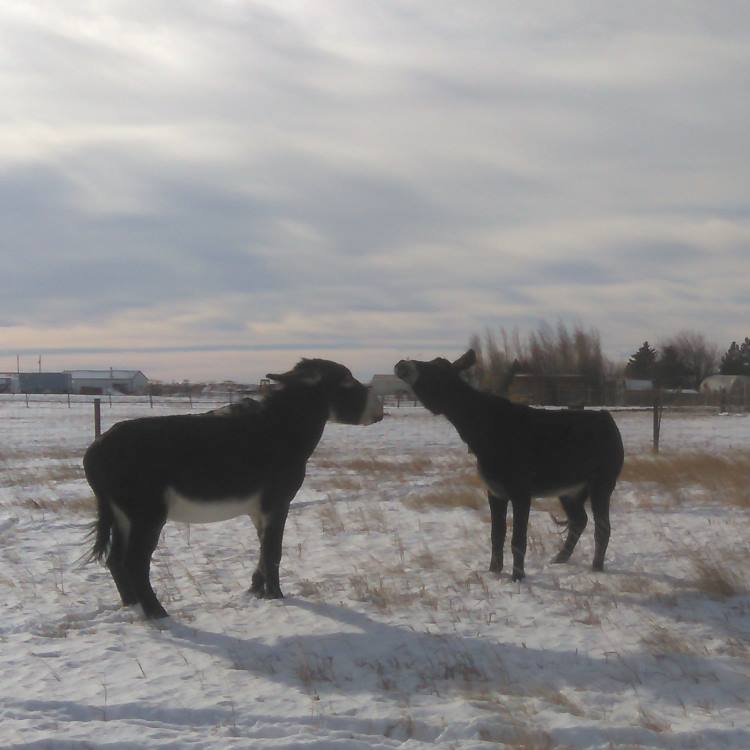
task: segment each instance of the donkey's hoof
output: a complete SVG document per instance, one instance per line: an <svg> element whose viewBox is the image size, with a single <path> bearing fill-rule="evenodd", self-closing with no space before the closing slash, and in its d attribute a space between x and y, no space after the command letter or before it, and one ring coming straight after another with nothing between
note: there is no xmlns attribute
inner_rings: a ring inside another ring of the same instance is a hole
<svg viewBox="0 0 750 750"><path fill-rule="evenodd" d="M517 582L523 580L525 577L525 572L523 571L514 570L512 574L512 580L513 582Z"/></svg>
<svg viewBox="0 0 750 750"><path fill-rule="evenodd" d="M561 552L551 559L551 563L556 564L563 564L568 562L571 555Z"/></svg>
<svg viewBox="0 0 750 750"><path fill-rule="evenodd" d="M168 613L162 606L157 609L155 608L148 611L144 611L144 615L146 619L151 620L161 620L169 617Z"/></svg>
<svg viewBox="0 0 750 750"><path fill-rule="evenodd" d="M593 571L598 572L603 572L604 568L604 563L602 562L595 561L592 565L592 567Z"/></svg>

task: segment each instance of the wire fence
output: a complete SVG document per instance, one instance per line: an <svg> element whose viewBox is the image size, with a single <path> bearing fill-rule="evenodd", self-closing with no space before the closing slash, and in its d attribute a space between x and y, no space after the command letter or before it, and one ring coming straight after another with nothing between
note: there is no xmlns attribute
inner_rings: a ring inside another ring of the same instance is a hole
<svg viewBox="0 0 750 750"><path fill-rule="evenodd" d="M208 410L239 401L243 397L228 393L211 396L192 397L188 395L180 396L155 396L147 395L129 396L125 395L31 394L16 393L18 394L0 394L0 405L7 404L25 405L30 408L35 406L52 405L66 405L70 407L82 404L94 404L97 400L104 406L128 405L133 406L147 406L151 408L162 406L176 407L181 406L192 408Z"/></svg>

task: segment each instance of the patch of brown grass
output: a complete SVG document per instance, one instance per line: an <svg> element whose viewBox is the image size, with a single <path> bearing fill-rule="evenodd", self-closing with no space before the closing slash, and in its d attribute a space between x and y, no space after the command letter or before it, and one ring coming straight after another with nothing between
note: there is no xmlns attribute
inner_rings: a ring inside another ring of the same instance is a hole
<svg viewBox="0 0 750 750"><path fill-rule="evenodd" d="M35 469L25 467L7 470L0 474L0 486L5 487L23 486L76 481L84 478L83 468L79 465L53 464Z"/></svg>
<svg viewBox="0 0 750 750"><path fill-rule="evenodd" d="M22 461L43 459L60 460L60 461L77 459L81 461L86 448L76 448L64 446L40 446L35 449L5 447L0 454L0 462L5 461Z"/></svg>
<svg viewBox="0 0 750 750"><path fill-rule="evenodd" d="M381 476L398 476L423 473L433 467L433 463L429 458L417 455L390 459L372 455L353 458L348 458L316 456L311 459L311 465L319 469L325 469L343 473L350 472L358 475Z"/></svg>
<svg viewBox="0 0 750 750"><path fill-rule="evenodd" d="M336 475L320 479L314 480L309 483L310 488L319 491L340 491L346 492L362 490L363 486L361 479L350 475Z"/></svg>
<svg viewBox="0 0 750 750"><path fill-rule="evenodd" d="M488 511L488 504L485 491L478 477L470 473L464 473L456 476L440 486L428 488L423 491L409 495L404 501L406 505L419 511L425 511L436 508L454 509L459 508L467 508L479 511Z"/></svg>
<svg viewBox="0 0 750 750"><path fill-rule="evenodd" d="M30 498L26 500L26 505L36 510L40 510L46 512L70 512L91 515L92 519L96 511L96 506L94 496L81 496L79 497L63 499L55 498Z"/></svg>
<svg viewBox="0 0 750 750"><path fill-rule="evenodd" d="M644 454L627 457L620 479L624 481L640 484L649 483L678 500L687 488L696 487L706 492L707 500L750 508L750 451L736 451L732 453L719 454L699 452L689 452L654 456Z"/></svg>

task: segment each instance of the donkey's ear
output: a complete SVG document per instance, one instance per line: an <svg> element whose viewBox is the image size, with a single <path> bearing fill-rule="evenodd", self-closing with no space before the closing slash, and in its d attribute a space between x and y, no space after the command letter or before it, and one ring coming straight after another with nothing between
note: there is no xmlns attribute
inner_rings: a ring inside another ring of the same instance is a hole
<svg viewBox="0 0 750 750"><path fill-rule="evenodd" d="M459 372L466 370L476 364L476 354L473 349L469 349L468 351L455 361L452 364L453 369Z"/></svg>

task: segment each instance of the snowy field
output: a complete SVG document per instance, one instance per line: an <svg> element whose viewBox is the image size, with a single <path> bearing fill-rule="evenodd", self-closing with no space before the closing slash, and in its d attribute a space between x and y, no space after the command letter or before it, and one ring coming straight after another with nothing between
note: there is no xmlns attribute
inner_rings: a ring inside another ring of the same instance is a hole
<svg viewBox="0 0 750 750"><path fill-rule="evenodd" d="M153 585L173 617L158 624L146 623L134 609L122 609L107 569L78 563L94 504L81 470L81 456L93 435L91 404L0 402L0 748L405 748L506 748L532 750L595 748L750 749L750 416L664 415L661 459L650 457L650 413L618 412L628 459L613 500L612 535L604 573L592 574L593 531L590 524L568 566L548 563L560 543L549 500L532 507L525 582L511 583L509 542L501 578L489 574L489 514L468 454L448 423L417 408L390 409L382 423L364 428L328 425L288 519L281 573L284 601L257 600L246 593L259 549L249 518L193 527L167 524L153 562ZM124 418L187 411L188 405L103 405L104 428Z"/></svg>

